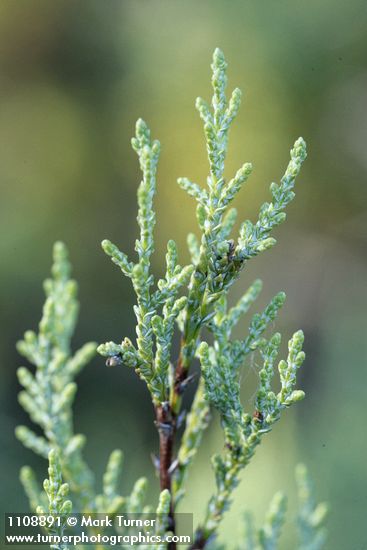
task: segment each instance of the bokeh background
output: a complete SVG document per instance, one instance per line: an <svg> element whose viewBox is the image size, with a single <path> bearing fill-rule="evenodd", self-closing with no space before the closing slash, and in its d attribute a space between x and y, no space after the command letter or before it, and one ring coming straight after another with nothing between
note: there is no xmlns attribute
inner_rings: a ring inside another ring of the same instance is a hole
<svg viewBox="0 0 367 550"><path fill-rule="evenodd" d="M192 201L174 183L179 175L205 182L207 167L201 124L193 106L197 94L209 98L210 58L216 45L223 49L229 62L229 86L245 90L243 106L231 134L227 172L230 176L244 160L254 162L255 172L236 202L241 217L254 219L261 201L268 199L268 183L281 177L293 142L301 133L308 142L309 156L297 184L297 198L289 208L287 223L277 230L278 246L251 263L232 293L233 300L259 275L265 282L259 309L277 290L286 289L288 301L276 325L286 340L299 326L305 330L307 359L299 379L308 399L289 411L259 448L252 464L246 469L232 509L223 524L222 539L233 537L244 509L252 508L261 522L271 495L281 487L289 494L289 518L295 514L294 465L302 460L309 466L319 498L330 502L328 550L361 550L367 548L365 517L367 507L366 436L367 339L366 334L367 293L366 222L367 198L367 6L363 0L250 2L243 0L190 0L30 1L1 0L0 7L0 261L1 374L0 463L2 508L7 511L27 511L27 503L18 480L18 469L25 463L33 465L42 480L47 465L14 440L14 426L27 420L17 403L16 368L22 363L13 346L25 330L37 326L43 300L41 282L49 272L52 243L59 238L67 242L80 288L81 314L74 346L91 339L101 342L134 335L133 294L128 282L103 254L98 243L107 236L132 255L136 231L135 195L139 177L136 158L129 145L136 118L143 116L162 145L158 184L155 271L159 275L167 238L177 239L183 262L186 258L185 237L195 224ZM124 492L129 491L136 476L149 473L151 498L156 499L157 483L152 473L149 454L157 448L151 406L144 386L130 371L107 369L97 357L82 374L75 409L76 430L88 434L87 457L100 479L109 451L118 446L125 450ZM194 511L197 521L214 486L208 455L222 445L220 429L215 421L192 471L184 511ZM252 400L256 360L244 369L245 401ZM281 548L293 550L293 527L288 526Z"/></svg>

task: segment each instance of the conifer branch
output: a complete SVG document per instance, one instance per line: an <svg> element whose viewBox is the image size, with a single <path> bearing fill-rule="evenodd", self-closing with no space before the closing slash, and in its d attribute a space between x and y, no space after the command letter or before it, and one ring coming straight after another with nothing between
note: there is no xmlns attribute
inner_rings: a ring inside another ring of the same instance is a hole
<svg viewBox="0 0 367 550"><path fill-rule="evenodd" d="M229 179L224 175L230 128L240 108L241 92L237 88L227 97L227 64L221 50L215 49L211 66L213 95L210 104L198 97L196 107L203 123L209 170L206 186L185 177L178 179L178 185L196 201L196 214L199 232L188 234L189 264L181 267L175 242L168 240L164 276L156 281L151 269L156 218L154 207L160 144L151 138L150 130L144 120L138 119L132 146L138 157L142 178L137 192L139 236L135 244L136 258L130 258L109 240L102 240L102 249L131 282L135 295L136 339L123 338L121 343L109 342L99 345L97 351L106 358L106 366L132 368L146 385L151 397L159 440L159 456L154 459L160 485L156 531L159 536L176 532L176 509L183 498L188 474L211 418L211 408L219 412L224 440L224 450L211 458L217 487L209 501L202 522L196 530L191 550L221 548L215 541L220 523L229 507L241 472L250 461L263 437L280 418L283 411L304 398L304 392L297 388L297 373L305 358L302 331L298 331L289 339L287 359L277 360L282 336L270 330L285 301L284 291L276 294L262 311L251 316L247 335L234 340L232 332L254 305L262 289L261 280L255 280L237 303L229 308L227 297L230 289L249 261L276 244L272 231L286 219L285 209L294 198L295 181L306 157L306 143L299 137L290 153L290 161L280 182L270 184L271 201L261 205L256 223L246 220L241 224L238 237L232 236L237 214L232 203L252 173L252 165L246 161ZM137 479L130 495L122 496L118 488L124 455L115 449L108 459L100 493L95 492L94 477L83 456L84 436L73 432L72 406L77 390L75 378L93 356L96 346L91 342L72 355L71 342L77 317L76 283L70 277L70 266L65 245L56 242L51 278L45 282L46 301L38 332L27 331L18 346L19 351L35 367L34 372L21 366L17 377L24 389L19 396L20 404L43 432L39 435L26 426L18 426L16 436L27 447L49 461L49 477L42 492L31 469L25 466L20 473L32 510L50 510L51 514L68 512L72 504L66 498L69 488L78 511L116 514L119 510L137 514L153 510L146 502L147 479ZM300 466L297 473L301 506L298 521L301 550L320 550L326 537L322 526L326 508L313 502L306 471ZM244 546L249 550L268 550L277 548L285 512L285 497L279 493L274 498L262 528L256 532L248 518ZM241 401L241 370L250 354L257 354L261 360L254 406L249 409ZM196 357L201 362L196 391L190 410L184 408L185 390L197 377L189 372ZM156 550L176 550L175 541L156 545ZM177 333L180 339L178 358L173 356L173 344ZM184 418L185 426L180 442L178 436ZM276 374L279 378L277 392L273 385Z"/></svg>
<svg viewBox="0 0 367 550"><path fill-rule="evenodd" d="M43 487L48 500L48 505L47 509L39 505L36 510L37 514L51 516L56 520L46 528L47 532L50 536L57 536L62 541L67 519L72 509L72 502L66 499L69 492L69 487L67 483L62 483L62 476L60 463L55 450L51 450L48 457L49 463L48 473L50 477L44 481ZM51 544L51 549L58 550L68 550L69 546L63 542Z"/></svg>
<svg viewBox="0 0 367 550"><path fill-rule="evenodd" d="M46 280L45 285L46 299L38 333L27 331L23 340L18 343L18 350L35 368L33 374L29 368L20 367L17 372L19 381L24 389L19 395L19 401L34 423L41 428L43 435L38 435L26 426L17 426L15 433L23 445L42 457L49 460L49 479L45 483L45 493L39 486L32 468L26 466L21 469L20 478L30 503L31 511L50 510L50 513L61 513L57 507L70 489L73 501L79 512L90 513L115 513L124 508L128 498L120 496L117 485L121 471L122 455L117 449L111 453L103 480L103 494L96 494L94 484L94 476L83 456L83 450L86 440L84 435L74 433L72 407L77 387L74 379L95 354L97 344L93 343L84 344L75 354L71 353L71 339L75 328L79 306L77 299L77 285L70 277L71 267L65 245L59 241L54 247L53 255L52 278ZM61 477L65 480L66 484L61 484ZM65 515L70 510L65 508Z"/></svg>

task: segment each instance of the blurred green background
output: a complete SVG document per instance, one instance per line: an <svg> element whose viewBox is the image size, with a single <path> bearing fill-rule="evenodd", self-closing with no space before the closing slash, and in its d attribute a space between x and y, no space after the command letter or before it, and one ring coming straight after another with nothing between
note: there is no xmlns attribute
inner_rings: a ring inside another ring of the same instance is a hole
<svg viewBox="0 0 367 550"><path fill-rule="evenodd" d="M222 536L235 533L243 509L252 508L260 522L272 493L283 487L289 496L289 516L295 515L294 465L301 460L309 466L319 497L330 502L328 550L366 550L365 514L367 509L366 434L367 340L366 336L367 280L366 235L367 181L367 4L363 1L298 1L192 0L26 1L2 0L0 7L0 136L1 378L1 507L7 511L27 511L27 504L18 480L19 467L30 463L43 479L47 465L21 446L12 435L17 424L27 420L17 403L16 368L22 363L13 346L27 328L36 328L43 300L41 282L49 272L51 246L59 238L69 246L82 304L75 346L92 339L100 342L134 335L133 295L129 284L103 255L98 242L107 236L131 254L136 234L135 192L139 181L137 162L129 144L137 117L145 118L162 144L158 186L155 270L159 274L167 238L176 238L185 261L185 237L195 224L192 201L174 183L178 175L204 182L207 170L201 123L193 105L197 94L209 98L210 58L216 45L223 49L229 63L229 87L239 86L245 92L243 106L231 134L227 173L231 176L243 161L253 161L255 172L236 202L241 217L255 218L260 202L268 198L268 184L282 175L292 143L301 133L308 143L309 156L297 184L297 198L288 211L288 222L277 231L278 246L251 263L232 293L234 301L257 275L265 281L261 307L277 290L286 289L288 301L276 325L286 340L299 326L305 330L307 359L299 380L308 398L288 413L264 441L244 475L232 509L223 525ZM156 450L156 436L147 391L131 371L107 369L98 357L82 374L75 409L76 430L88 434L87 457L99 477L112 447L125 449L124 492L130 491L134 478L151 471L149 452ZM215 421L191 474L187 500L181 511L194 511L197 520L213 487L213 476L207 461L210 453L221 446L221 433ZM246 400L253 398L252 376L256 365L249 364L244 372ZM281 548L292 550L293 527L287 528ZM150 472L152 499L158 485Z"/></svg>

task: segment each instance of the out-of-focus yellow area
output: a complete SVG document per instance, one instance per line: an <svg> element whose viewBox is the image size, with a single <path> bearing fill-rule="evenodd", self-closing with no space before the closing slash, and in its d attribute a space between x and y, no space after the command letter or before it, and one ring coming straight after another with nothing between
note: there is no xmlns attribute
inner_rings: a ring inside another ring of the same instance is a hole
<svg viewBox="0 0 367 550"><path fill-rule="evenodd" d="M174 182L180 175L205 183L207 168L202 126L193 104L197 95L210 98L210 58L216 45L223 49L229 63L229 89L238 86L244 91L243 106L231 132L227 171L231 176L245 160L254 162L254 173L235 202L241 217L254 219L261 203L269 197L268 185L282 177L293 141L301 134L308 143L309 156L297 183L297 197L288 210L288 220L276 233L279 245L250 263L231 295L234 301L256 276L265 280L259 309L279 290L285 289L288 299L277 325L285 342L300 326L305 330L307 359L298 385L307 392L306 400L285 413L280 423L261 445L246 471L222 530L224 541L234 534L244 509L253 509L260 523L273 492L283 487L289 496L289 519L295 515L294 465L301 460L307 464L315 481L318 497L331 503L328 549L366 548L367 540L365 525L367 482L366 470L367 304L366 212L367 208L367 8L363 0L318 2L221 0L84 1L34 0L30 2L2 1L0 7L0 203L1 401L0 434L3 508L7 511L27 511L27 503L17 478L20 466L26 463L35 467L41 480L46 476L46 464L24 448L13 438L14 425L28 421L17 403L16 369L22 362L13 348L25 329L37 326L43 299L41 282L49 272L52 242L61 238L69 246L83 306L74 346L91 339L101 342L134 335L133 296L129 283L101 252L99 242L107 236L131 255L137 231L135 194L139 180L137 160L129 144L137 117L144 117L163 146L158 181L155 273L160 273L166 240L176 238L185 261L185 235L195 227L194 204ZM110 450L118 446L125 450L124 491L130 491L133 478L152 471L149 455L157 446L152 410L146 390L130 370L107 370L98 358L82 373L75 408L76 430L88 434L86 456L100 478ZM221 433L216 419L191 474L183 511L194 511L198 521L215 482L207 457L222 446ZM244 399L251 408L257 366L255 360L243 369ZM281 548L293 550L293 526L285 532ZM157 483L151 472L151 497L156 499Z"/></svg>

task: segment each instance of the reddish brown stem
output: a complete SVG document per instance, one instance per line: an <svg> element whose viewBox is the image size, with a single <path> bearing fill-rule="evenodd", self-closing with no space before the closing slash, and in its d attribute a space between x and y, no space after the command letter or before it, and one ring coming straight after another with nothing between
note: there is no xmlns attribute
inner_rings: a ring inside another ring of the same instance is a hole
<svg viewBox="0 0 367 550"><path fill-rule="evenodd" d="M181 398L186 386L188 371L183 366L181 352L175 372L175 378L171 403L166 402L156 406L156 423L159 434L159 469L160 487L161 491L167 489L171 494L171 500L168 530L174 533L176 527L175 522L174 505L172 491L172 481L174 454L174 445L177 427L177 419L181 404ZM176 543L172 542L168 544L168 550L176 550ZM182 352L183 342L181 345Z"/></svg>
<svg viewBox="0 0 367 550"><path fill-rule="evenodd" d="M172 475L171 468L173 460L173 455L174 441L176 430L176 419L172 413L169 403L165 403L156 407L156 423L159 434L159 467L160 487L161 491L168 489L172 496L171 483L171 477ZM176 525L175 527L174 505L171 497L171 502L169 516L169 521L168 530L174 533ZM172 542L168 544L168 550L176 550L176 543Z"/></svg>
<svg viewBox="0 0 367 550"><path fill-rule="evenodd" d="M170 468L172 463L174 438L175 434L175 418L173 417L169 403L165 403L156 407L156 422L159 434L160 449L159 458L160 487L161 491L167 489L171 492L171 479Z"/></svg>

